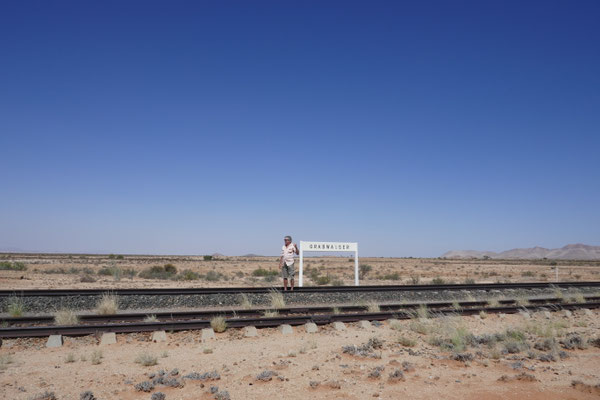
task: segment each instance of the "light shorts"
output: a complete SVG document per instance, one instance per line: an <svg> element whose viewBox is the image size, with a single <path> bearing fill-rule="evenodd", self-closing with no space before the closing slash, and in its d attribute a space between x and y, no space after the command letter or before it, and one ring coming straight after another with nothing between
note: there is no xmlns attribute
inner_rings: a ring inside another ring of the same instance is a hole
<svg viewBox="0 0 600 400"><path fill-rule="evenodd" d="M284 262L281 271L283 280L284 279L294 279L294 272L295 274L294 264L288 265Z"/></svg>

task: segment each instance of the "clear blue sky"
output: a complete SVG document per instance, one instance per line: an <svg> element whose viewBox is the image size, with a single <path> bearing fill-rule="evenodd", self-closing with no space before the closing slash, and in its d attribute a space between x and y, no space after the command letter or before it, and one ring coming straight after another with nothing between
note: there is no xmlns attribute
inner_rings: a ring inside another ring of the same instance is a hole
<svg viewBox="0 0 600 400"><path fill-rule="evenodd" d="M600 3L596 1L432 1L428 2L226 1L141 1L4 1L0 6L0 246L43 251L187 254L277 254L286 233L298 240L358 241L361 254L373 256L438 256L450 249L502 250L530 246L559 247L569 243L600 244Z"/></svg>

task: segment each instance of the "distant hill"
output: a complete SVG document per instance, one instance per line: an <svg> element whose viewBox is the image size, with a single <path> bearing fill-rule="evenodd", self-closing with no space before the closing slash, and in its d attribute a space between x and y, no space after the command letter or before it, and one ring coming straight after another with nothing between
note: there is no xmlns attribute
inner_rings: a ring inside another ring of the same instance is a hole
<svg viewBox="0 0 600 400"><path fill-rule="evenodd" d="M443 258L483 258L486 256L493 259L540 259L544 258L553 259L564 259L593 260L600 259L600 246L593 246L582 244L570 244L561 248L555 249L549 249L540 247L526 248L518 248L497 253L489 251L461 250L455 250L449 251L442 255Z"/></svg>
<svg viewBox="0 0 600 400"><path fill-rule="evenodd" d="M13 246L0 246L0 252L11 253L36 253L31 251L26 250Z"/></svg>
<svg viewBox="0 0 600 400"><path fill-rule="evenodd" d="M262 256L257 254L251 253L243 255L241 257L253 258L258 257L264 257Z"/></svg>

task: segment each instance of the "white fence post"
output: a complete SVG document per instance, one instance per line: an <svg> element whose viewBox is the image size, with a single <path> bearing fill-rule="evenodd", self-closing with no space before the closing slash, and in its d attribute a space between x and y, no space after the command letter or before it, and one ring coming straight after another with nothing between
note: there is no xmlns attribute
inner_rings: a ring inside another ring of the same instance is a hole
<svg viewBox="0 0 600 400"><path fill-rule="evenodd" d="M299 287L302 287L303 285L303 255L302 242L300 242L300 246L299 263Z"/></svg>
<svg viewBox="0 0 600 400"><path fill-rule="evenodd" d="M355 254L355 286L359 286L359 268L358 253L358 249L356 249Z"/></svg>

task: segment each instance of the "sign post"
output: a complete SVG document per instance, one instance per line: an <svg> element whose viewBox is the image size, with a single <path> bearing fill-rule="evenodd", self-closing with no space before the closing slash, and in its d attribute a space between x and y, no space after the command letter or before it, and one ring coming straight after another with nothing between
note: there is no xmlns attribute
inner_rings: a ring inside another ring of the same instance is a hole
<svg viewBox="0 0 600 400"><path fill-rule="evenodd" d="M300 258L299 265L299 286L303 287L303 256L305 251L322 252L354 252L355 286L359 286L359 272L358 249L358 244L355 242L310 242L300 241L299 258Z"/></svg>

